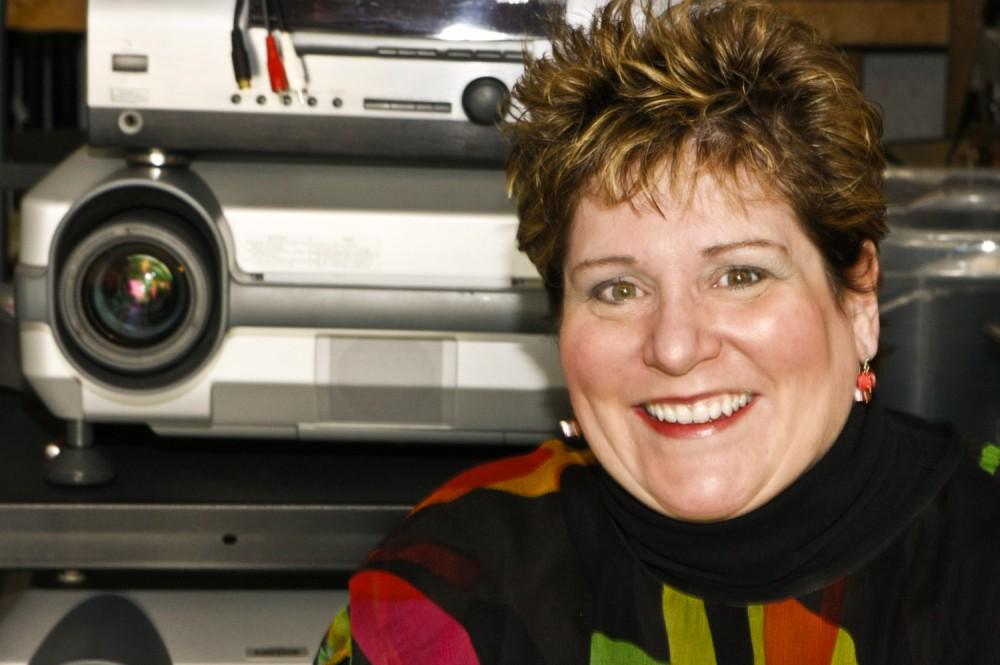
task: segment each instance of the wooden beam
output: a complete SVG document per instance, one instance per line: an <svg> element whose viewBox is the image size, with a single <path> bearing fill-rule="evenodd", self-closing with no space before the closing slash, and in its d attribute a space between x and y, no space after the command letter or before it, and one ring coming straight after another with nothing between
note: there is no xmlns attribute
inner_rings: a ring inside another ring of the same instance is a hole
<svg viewBox="0 0 1000 665"><path fill-rule="evenodd" d="M904 47L948 47L950 39L950 1L944 0L773 0L774 4L791 14L798 16L816 27L826 38L839 45L851 46Z"/></svg>
<svg viewBox="0 0 1000 665"><path fill-rule="evenodd" d="M8 28L17 30L47 32L84 32L86 25L86 0L8 0L6 23Z"/></svg>
<svg viewBox="0 0 1000 665"><path fill-rule="evenodd" d="M954 137L960 128L965 103L972 75L979 52L979 42L982 25L983 0L951 0L951 37L949 46L946 112L947 134Z"/></svg>

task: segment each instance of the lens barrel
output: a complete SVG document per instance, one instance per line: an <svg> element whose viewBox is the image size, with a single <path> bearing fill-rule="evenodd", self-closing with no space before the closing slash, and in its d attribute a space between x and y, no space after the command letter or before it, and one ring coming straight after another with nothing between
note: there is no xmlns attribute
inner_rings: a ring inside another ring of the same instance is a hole
<svg viewBox="0 0 1000 665"><path fill-rule="evenodd" d="M146 378L152 382L188 360L205 335L210 324L214 291L211 255L203 238L182 219L168 212L154 209L138 209L120 213L93 229L70 250L57 280L57 300L58 318L64 329L64 338L77 360L86 366L93 366L105 377Z"/></svg>

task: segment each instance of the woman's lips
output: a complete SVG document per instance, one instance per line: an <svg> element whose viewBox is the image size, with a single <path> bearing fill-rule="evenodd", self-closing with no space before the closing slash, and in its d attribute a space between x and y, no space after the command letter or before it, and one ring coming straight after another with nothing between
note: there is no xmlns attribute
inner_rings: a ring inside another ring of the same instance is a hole
<svg viewBox="0 0 1000 665"><path fill-rule="evenodd" d="M755 403L752 393L744 392L718 394L698 400L648 402L638 406L633 409L647 425L659 433L669 437L680 438L702 438L713 435L737 422Z"/></svg>

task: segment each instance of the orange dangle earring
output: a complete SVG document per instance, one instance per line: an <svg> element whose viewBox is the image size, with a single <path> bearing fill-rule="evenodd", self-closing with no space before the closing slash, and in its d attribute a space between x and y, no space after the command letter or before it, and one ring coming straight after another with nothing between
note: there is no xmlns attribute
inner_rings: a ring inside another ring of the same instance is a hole
<svg viewBox="0 0 1000 665"><path fill-rule="evenodd" d="M873 391L876 385L876 375L870 368L869 359L865 359L859 372L856 380L855 401L867 404L871 401Z"/></svg>

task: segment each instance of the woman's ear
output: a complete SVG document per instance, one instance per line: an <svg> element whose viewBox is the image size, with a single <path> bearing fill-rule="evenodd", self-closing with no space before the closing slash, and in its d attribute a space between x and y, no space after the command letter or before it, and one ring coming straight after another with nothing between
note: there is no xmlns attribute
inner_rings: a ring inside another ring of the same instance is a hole
<svg viewBox="0 0 1000 665"><path fill-rule="evenodd" d="M845 308L852 321L859 362L873 357L877 354L880 329L877 289L879 282L879 265L876 247L871 240L866 240L863 244L858 260L851 270L852 284L855 288L848 289L845 293Z"/></svg>

